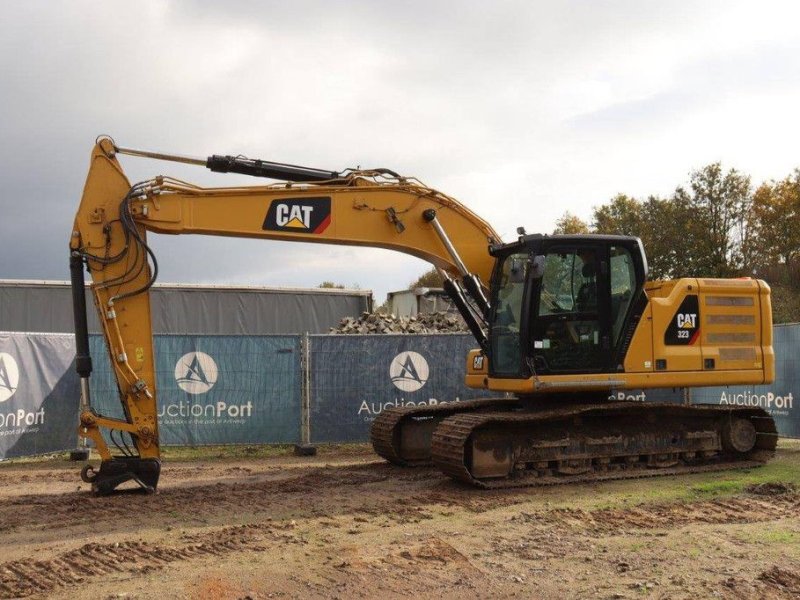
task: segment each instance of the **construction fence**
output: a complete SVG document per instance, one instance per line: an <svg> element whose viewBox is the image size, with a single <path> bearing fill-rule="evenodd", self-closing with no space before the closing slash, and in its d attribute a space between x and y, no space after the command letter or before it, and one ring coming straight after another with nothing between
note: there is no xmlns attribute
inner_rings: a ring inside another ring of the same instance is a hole
<svg viewBox="0 0 800 600"><path fill-rule="evenodd" d="M497 394L464 386L465 355L475 342L468 334L394 335L164 335L155 335L160 440L165 445L315 443L368 441L370 424L386 407L452 402ZM74 370L74 337L66 334L0 333L0 459L67 450L77 447L79 382ZM776 382L768 386L628 391L614 395L620 399L760 406L775 417L781 436L800 437L800 407L795 407L794 395L800 388L797 372L800 325L775 326ZM91 336L94 370L91 380L92 404L99 413L121 418L123 413L102 337Z"/></svg>

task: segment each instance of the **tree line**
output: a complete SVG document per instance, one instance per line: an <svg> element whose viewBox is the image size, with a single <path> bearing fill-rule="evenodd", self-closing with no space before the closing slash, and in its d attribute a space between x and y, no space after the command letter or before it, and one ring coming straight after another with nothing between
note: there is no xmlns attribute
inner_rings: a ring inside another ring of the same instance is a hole
<svg viewBox="0 0 800 600"><path fill-rule="evenodd" d="M590 223L568 212L559 219L554 233L592 233L633 235L641 238L647 252L651 279L669 279L681 277L724 277L755 276L767 280L773 288L773 300L776 322L800 319L800 168L783 179L764 182L755 188L749 176L734 169L724 170L720 163L716 162L690 173L688 184L678 186L669 197L652 196L637 198L622 193L615 196L608 202L593 209Z"/></svg>

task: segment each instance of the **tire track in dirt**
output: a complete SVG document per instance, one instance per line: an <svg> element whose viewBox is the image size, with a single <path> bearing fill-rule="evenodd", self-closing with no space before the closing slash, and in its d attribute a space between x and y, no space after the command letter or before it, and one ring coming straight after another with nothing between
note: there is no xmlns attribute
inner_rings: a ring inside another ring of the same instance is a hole
<svg viewBox="0 0 800 600"><path fill-rule="evenodd" d="M403 471L380 463L366 466L312 468L296 476L280 479L261 478L254 481L244 480L213 483L182 487L165 487L153 495L121 494L105 497L96 497L86 492L76 492L64 494L31 494L12 497L0 500L0 531L7 531L24 527L35 529L46 529L56 522L62 527L100 521L129 520L133 502L140 514L157 516L172 513L188 515L198 512L224 514L243 509L252 509L273 504L265 500L279 495L318 494L337 488L381 483L388 480L406 482L419 478L421 473L411 473L406 478Z"/></svg>
<svg viewBox="0 0 800 600"><path fill-rule="evenodd" d="M34 470L30 472L21 474L15 470L14 472L0 473L0 485L17 485L21 483L40 483L44 480L58 482L75 483L79 482L74 471L56 471L52 470L46 471Z"/></svg>
<svg viewBox="0 0 800 600"><path fill-rule="evenodd" d="M57 588L81 584L92 578L102 577L119 573L144 573L162 568L173 563L199 558L214 556L219 557L236 551L264 551L267 543L305 543L294 535L286 531L290 526L282 527L275 525L256 524L224 528L216 531L199 534L182 536L183 545L152 544L140 541L124 541L111 544L89 543L46 560L0 562L0 598L17 598L39 593L47 593Z"/></svg>
<svg viewBox="0 0 800 600"><path fill-rule="evenodd" d="M800 506L800 494L792 492L771 496L748 495L716 500L645 505L626 508L610 508L591 511L567 508L533 513L520 513L510 519L549 527L556 526L584 532L594 535L621 534L632 529L669 529L694 524L719 524L750 523L775 520L797 516Z"/></svg>

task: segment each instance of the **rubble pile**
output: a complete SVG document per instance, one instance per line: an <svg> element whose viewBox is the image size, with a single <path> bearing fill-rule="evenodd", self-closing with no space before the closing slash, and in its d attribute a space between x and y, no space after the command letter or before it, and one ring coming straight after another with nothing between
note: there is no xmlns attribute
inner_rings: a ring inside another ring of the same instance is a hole
<svg viewBox="0 0 800 600"><path fill-rule="evenodd" d="M341 320L339 326L330 329L330 333L337 334L417 334L440 333L460 333L469 331L461 316L457 314L444 312L426 313L408 317L397 317L390 314L365 312L358 318L347 317Z"/></svg>

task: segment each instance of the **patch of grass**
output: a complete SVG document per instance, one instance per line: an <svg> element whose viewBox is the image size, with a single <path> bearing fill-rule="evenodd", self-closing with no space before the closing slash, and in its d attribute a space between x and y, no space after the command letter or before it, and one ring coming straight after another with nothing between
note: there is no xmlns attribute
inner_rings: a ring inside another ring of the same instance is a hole
<svg viewBox="0 0 800 600"><path fill-rule="evenodd" d="M678 487L674 486L674 478L672 489L661 489L657 498L650 498L666 501L681 501L732 496L743 493L748 486L771 482L777 482L793 484L800 484L800 462L796 458L779 455L771 462L761 467L756 468L689 475L678 479L686 482L685 486Z"/></svg>
<svg viewBox="0 0 800 600"><path fill-rule="evenodd" d="M722 498L744 493L748 486L771 482L793 484L800 489L800 440L781 439L779 443L777 455L766 465L755 468L643 479L614 481L586 486L558 486L538 492L536 503L549 501L551 506L561 508L579 508L588 510L629 508L636 505L645 504L696 501L700 499Z"/></svg>
<svg viewBox="0 0 800 600"><path fill-rule="evenodd" d="M764 483L777 482L800 485L800 463L795 456L785 455L781 452L773 461L762 467L736 471L729 471L709 474L704 477L705 480L693 485L689 489L692 495L713 497L734 495L744 492L747 487Z"/></svg>
<svg viewBox="0 0 800 600"><path fill-rule="evenodd" d="M629 547L630 551L634 552L638 552L646 548L646 544L643 542L637 541L632 543L631 543Z"/></svg>
<svg viewBox="0 0 800 600"><path fill-rule="evenodd" d="M228 459L255 458L262 458L282 456L287 456L293 454L293 446L287 445L233 445L231 446L209 446L189 447L167 446L161 448L162 460L169 462L181 462L201 460Z"/></svg>
<svg viewBox="0 0 800 600"><path fill-rule="evenodd" d="M749 484L739 479L727 479L725 480L704 482L694 485L689 488L692 494L702 497L708 496L712 497L737 494L742 492Z"/></svg>
<svg viewBox="0 0 800 600"><path fill-rule="evenodd" d="M794 545L800 543L800 535L796 532L770 526L739 533L737 536L742 542L749 543L778 544L787 544Z"/></svg>
<svg viewBox="0 0 800 600"><path fill-rule="evenodd" d="M792 544L798 542L798 536L796 533L789 531L768 531L762 532L761 537L762 540L768 543Z"/></svg>

